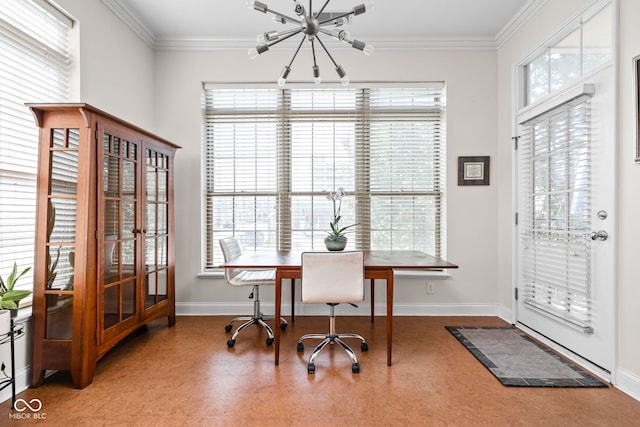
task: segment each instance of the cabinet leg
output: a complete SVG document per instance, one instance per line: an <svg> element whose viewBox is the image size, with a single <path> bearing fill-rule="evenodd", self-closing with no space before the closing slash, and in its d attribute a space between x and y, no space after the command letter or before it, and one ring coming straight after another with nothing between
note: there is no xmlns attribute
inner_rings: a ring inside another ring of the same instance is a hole
<svg viewBox="0 0 640 427"><path fill-rule="evenodd" d="M32 377L30 387L32 388L36 388L43 384L45 373L45 371L43 370L38 371L34 370L33 374L32 372Z"/></svg>

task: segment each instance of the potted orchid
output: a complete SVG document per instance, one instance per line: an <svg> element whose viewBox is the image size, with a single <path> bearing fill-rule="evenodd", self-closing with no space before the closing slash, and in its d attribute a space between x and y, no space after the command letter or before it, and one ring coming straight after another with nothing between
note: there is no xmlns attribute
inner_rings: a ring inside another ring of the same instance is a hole
<svg viewBox="0 0 640 427"><path fill-rule="evenodd" d="M327 196L327 200L332 201L333 205L333 220L329 223L331 231L330 231L325 239L325 245L329 251L339 251L345 249L347 242L347 238L344 234L346 230L357 225L358 224L352 224L347 226L341 227L339 223L341 219L341 207L342 199L346 194L343 187L339 187L335 192L330 192Z"/></svg>

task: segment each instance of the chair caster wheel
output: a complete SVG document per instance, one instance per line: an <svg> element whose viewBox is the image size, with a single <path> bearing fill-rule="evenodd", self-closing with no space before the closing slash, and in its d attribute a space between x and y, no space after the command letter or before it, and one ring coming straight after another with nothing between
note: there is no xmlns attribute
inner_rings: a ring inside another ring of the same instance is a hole
<svg viewBox="0 0 640 427"><path fill-rule="evenodd" d="M273 344L274 340L274 338L267 338L266 341L266 345L269 346Z"/></svg>
<svg viewBox="0 0 640 427"><path fill-rule="evenodd" d="M231 331L232 327L232 326L233 325L229 324L225 326L225 332L227 332L227 333Z"/></svg>
<svg viewBox="0 0 640 427"><path fill-rule="evenodd" d="M361 350L364 352L368 351L368 344L366 342L362 342L361 345Z"/></svg>
<svg viewBox="0 0 640 427"><path fill-rule="evenodd" d="M304 350L304 346L301 342L297 344L297 351L299 352L303 352Z"/></svg>
<svg viewBox="0 0 640 427"><path fill-rule="evenodd" d="M308 374L314 374L315 372L315 365L313 364L309 364L307 368Z"/></svg>
<svg viewBox="0 0 640 427"><path fill-rule="evenodd" d="M236 340L232 339L231 339L227 341L227 344L228 348L232 348L235 344Z"/></svg>
<svg viewBox="0 0 640 427"><path fill-rule="evenodd" d="M352 373L358 373L360 372L360 368L358 363L353 363L352 366Z"/></svg>
<svg viewBox="0 0 640 427"><path fill-rule="evenodd" d="M280 328L282 331L286 330L288 324L286 323L282 323L280 324Z"/></svg>

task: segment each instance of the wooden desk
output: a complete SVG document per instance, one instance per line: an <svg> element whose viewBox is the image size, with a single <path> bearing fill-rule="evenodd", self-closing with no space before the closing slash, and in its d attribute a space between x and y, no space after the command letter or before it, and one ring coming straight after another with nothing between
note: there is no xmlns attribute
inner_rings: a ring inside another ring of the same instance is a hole
<svg viewBox="0 0 640 427"><path fill-rule="evenodd" d="M387 311L386 315L387 337L387 364L391 367L392 359L393 302L394 285L393 274L395 269L419 269L426 270L433 269L458 268L458 266L440 258L436 258L423 252L417 251L364 251L365 279L385 279L387 284ZM276 268L275 287L275 319L279 319L281 315L282 285L282 279L295 279L301 277L301 251L279 251L275 252L246 253L220 266L224 268ZM275 364L279 365L280 335L280 327L274 327Z"/></svg>

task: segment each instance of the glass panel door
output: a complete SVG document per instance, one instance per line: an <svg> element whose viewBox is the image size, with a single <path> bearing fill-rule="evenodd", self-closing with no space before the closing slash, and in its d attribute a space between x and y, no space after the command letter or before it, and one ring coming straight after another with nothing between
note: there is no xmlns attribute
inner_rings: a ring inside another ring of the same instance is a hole
<svg viewBox="0 0 640 427"><path fill-rule="evenodd" d="M140 233L136 217L137 196L138 144L105 132L103 136L103 209L104 239L98 267L102 274L102 303L103 307L102 330L106 330L130 318L136 317L136 270L138 237Z"/></svg>
<svg viewBox="0 0 640 427"><path fill-rule="evenodd" d="M145 149L145 227L146 231L145 238L145 263L146 283L145 308L149 308L162 301L167 299L168 241L168 172L169 160L167 155L149 148Z"/></svg>
<svg viewBox="0 0 640 427"><path fill-rule="evenodd" d="M76 232L76 216L78 179L79 129L67 128L51 128L49 153L51 177L48 194L47 225L47 278L45 287L46 313L45 338L50 339L72 339L73 290L74 286L74 267Z"/></svg>

